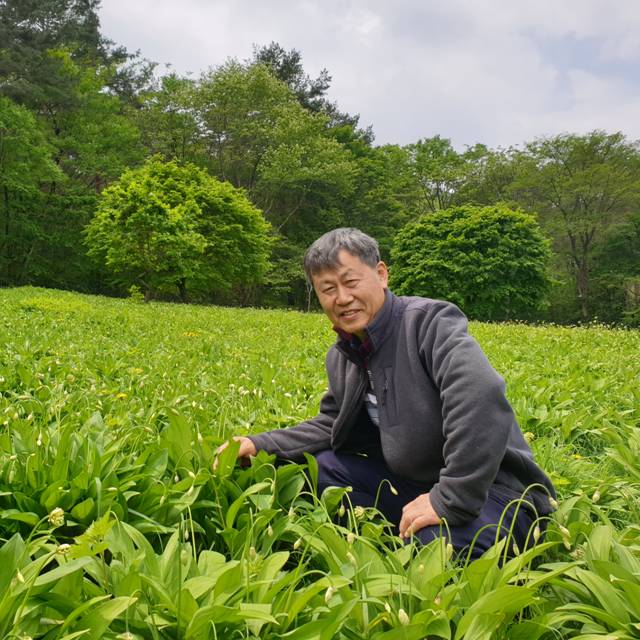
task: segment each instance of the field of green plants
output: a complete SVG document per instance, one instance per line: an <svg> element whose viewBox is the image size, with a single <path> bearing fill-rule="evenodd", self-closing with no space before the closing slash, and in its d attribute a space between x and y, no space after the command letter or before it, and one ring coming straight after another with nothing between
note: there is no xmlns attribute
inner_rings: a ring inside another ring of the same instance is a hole
<svg viewBox="0 0 640 640"><path fill-rule="evenodd" d="M640 638L640 332L594 326L578 328L472 324L472 331L508 384L508 394L540 464L551 474L559 493L559 505L544 542L505 561L508 543L499 543L477 562L454 557L440 541L425 547L401 543L372 510L353 509L345 525L334 524L342 490L314 497L315 465L280 465L262 452L246 470L235 467L233 445L226 450L214 474L211 465L217 446L230 436L290 425L314 414L325 385L323 357L334 336L321 314L140 303L31 288L0 290L0 638L193 640L247 638L413 640L425 638L474 639Z"/></svg>

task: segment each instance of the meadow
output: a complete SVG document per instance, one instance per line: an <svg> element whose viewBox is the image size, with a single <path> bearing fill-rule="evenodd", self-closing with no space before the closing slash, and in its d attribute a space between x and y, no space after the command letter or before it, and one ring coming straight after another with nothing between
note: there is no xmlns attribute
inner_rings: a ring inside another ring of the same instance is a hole
<svg viewBox="0 0 640 640"><path fill-rule="evenodd" d="M601 326L571 327L471 323L471 330L507 383L507 392L531 447L559 490L558 505L544 541L529 551L508 549L509 541L499 542L479 561L455 557L441 540L425 547L401 543L373 510L354 509L336 525L343 490L314 495L315 463L278 465L262 452L247 469L235 466L233 445L225 451L214 474L211 466L217 446L231 436L291 425L314 414L325 387L324 354L335 338L324 316L299 312L188 306L111 299L33 288L0 290L0 638L160 640L217 638L418 640L423 638L474 639L640 638L640 332Z"/></svg>

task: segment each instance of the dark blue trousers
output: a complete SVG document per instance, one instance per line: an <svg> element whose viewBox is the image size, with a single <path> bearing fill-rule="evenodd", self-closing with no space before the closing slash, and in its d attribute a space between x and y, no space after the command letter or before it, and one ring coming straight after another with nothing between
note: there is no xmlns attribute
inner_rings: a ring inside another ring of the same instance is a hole
<svg viewBox="0 0 640 640"><path fill-rule="evenodd" d="M381 459L351 454L337 453L331 450L325 450L316 455L318 466L318 494L329 486L352 487L348 498L352 506L375 507L397 528L400 522L403 507L420 495L429 491L430 487L417 483L394 474ZM471 558L477 558L496 542L496 537L502 538L511 534L508 546L510 554L514 541L521 551L533 544L532 529L537 524L543 529L543 524L537 522L536 514L522 503L509 504L521 497L517 492L500 485L492 485L487 501L478 517L463 525L447 527L443 525L428 526L416 532L415 537L425 544L441 536L447 537L458 554L465 553L471 548ZM397 491L397 496L392 492L388 483ZM497 537L498 527L500 522L500 531Z"/></svg>

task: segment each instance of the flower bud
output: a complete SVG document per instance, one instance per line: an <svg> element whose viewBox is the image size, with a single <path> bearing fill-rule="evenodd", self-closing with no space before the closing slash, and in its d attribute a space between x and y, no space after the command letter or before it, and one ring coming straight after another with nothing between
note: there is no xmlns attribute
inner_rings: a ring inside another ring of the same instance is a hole
<svg viewBox="0 0 640 640"><path fill-rule="evenodd" d="M327 605L335 593L336 592L335 588L334 588L330 586L330 587L327 588L324 599Z"/></svg>
<svg viewBox="0 0 640 640"><path fill-rule="evenodd" d="M64 510L59 507L55 507L50 513L47 518L49 523L54 527L59 527L65 524L64 516Z"/></svg>
<svg viewBox="0 0 640 640"><path fill-rule="evenodd" d="M536 544L539 540L541 536L541 530L539 525L536 525L533 531L533 539Z"/></svg>
<svg viewBox="0 0 640 640"><path fill-rule="evenodd" d="M404 610L404 609L400 608L398 611L398 618L399 622L403 625L408 625L410 622L409 616L407 614Z"/></svg>

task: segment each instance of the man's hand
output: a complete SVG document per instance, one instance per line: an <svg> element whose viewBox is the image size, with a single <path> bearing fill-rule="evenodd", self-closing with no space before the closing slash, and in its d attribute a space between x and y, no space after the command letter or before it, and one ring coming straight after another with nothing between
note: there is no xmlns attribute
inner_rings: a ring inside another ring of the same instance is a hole
<svg viewBox="0 0 640 640"><path fill-rule="evenodd" d="M408 538L424 527L439 524L441 523L441 519L432 507L429 494L425 493L420 495L415 499L404 506L402 510L402 516L399 527L401 538Z"/></svg>
<svg viewBox="0 0 640 640"><path fill-rule="evenodd" d="M249 438L241 436L234 436L233 440L240 443L240 447L238 453L238 459L240 459L242 466L248 466L250 463L250 457L257 455L257 450L253 442ZM224 442L216 451L216 456L212 466L214 471L216 471L218 464L218 457L222 451L226 449L228 445L228 442Z"/></svg>

